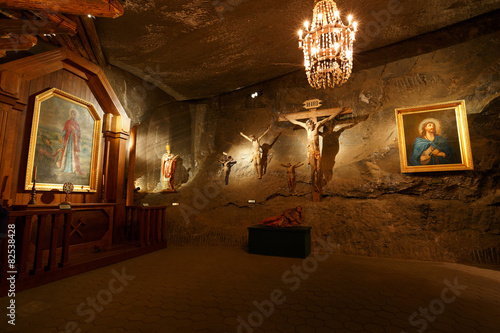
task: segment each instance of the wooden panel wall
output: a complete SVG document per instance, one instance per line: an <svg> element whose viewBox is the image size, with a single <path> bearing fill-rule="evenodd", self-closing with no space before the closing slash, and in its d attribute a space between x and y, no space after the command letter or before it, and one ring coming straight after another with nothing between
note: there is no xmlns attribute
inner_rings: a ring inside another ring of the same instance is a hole
<svg viewBox="0 0 500 333"><path fill-rule="evenodd" d="M2 163L8 164L12 163L9 159L14 159L12 173L6 172L11 175L10 183L11 205L18 205L27 204L30 199L30 192L24 190L26 168L35 96L44 91L53 88L57 88L93 104L102 119L104 113L97 100L84 79L75 74L64 69L62 69L29 81L28 94L28 102L25 108L24 112L10 111L8 114L18 113L17 125L14 130L17 144L15 145L17 148L14 154L1 154L2 158ZM99 202L101 196L100 192L102 177L99 177L98 191L95 193L77 193L71 194L69 199L72 203L95 202ZM44 195L44 203L51 199L52 195L46 192L38 192L36 198L38 204L42 204L42 195ZM57 204L65 200L65 195L55 191L52 203ZM0 110L0 126L4 125L1 120L5 117ZM16 122L16 118L8 122L9 126ZM103 140L101 142L101 155L104 151ZM0 140L7 140L1 136L4 135L0 133ZM99 171L102 172L102 157Z"/></svg>
<svg viewBox="0 0 500 333"><path fill-rule="evenodd" d="M16 124L19 124L22 113L19 111L12 109L10 105L0 103L0 177L1 175L0 184L0 197L2 197L2 202L10 197L11 189L13 183L12 178L13 171L12 160L15 156L15 151L11 151L14 146L14 141L19 140L17 137L19 133ZM7 203L1 202L4 207Z"/></svg>

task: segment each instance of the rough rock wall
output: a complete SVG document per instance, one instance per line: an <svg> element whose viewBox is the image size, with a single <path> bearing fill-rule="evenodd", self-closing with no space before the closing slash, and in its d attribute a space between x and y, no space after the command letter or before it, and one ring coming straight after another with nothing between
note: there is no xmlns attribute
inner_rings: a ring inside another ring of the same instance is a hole
<svg viewBox="0 0 500 333"><path fill-rule="evenodd" d="M157 87L145 80L144 80L117 67L111 66L103 68L106 77L131 120L131 124L137 124L149 117L149 114L160 105L163 105L174 101L174 99ZM149 76L153 77L155 73L151 72Z"/></svg>
<svg viewBox="0 0 500 333"><path fill-rule="evenodd" d="M320 238L330 238L335 245L332 251L354 254L406 258L500 264L500 64L498 57L500 34L496 33L427 54L356 72L345 85L331 90L315 90L309 87L302 71L188 107L179 103L157 111L139 134L138 160L147 158L136 171L136 178L147 183L137 195L136 201L167 205L169 237L174 244L246 245L247 227L266 217L279 214L285 209L300 205L304 208L306 224L312 226L313 242ZM475 170L467 171L402 174L400 170L395 108L428 104L465 99ZM309 170L307 164L296 170L297 186L291 194L287 187L285 164L306 161L306 132L286 122L277 122L279 114L302 110L303 101L312 98L323 99L323 108L350 106L355 115L366 119L350 128L334 133L327 130L323 140L323 171L325 184L321 203L312 202ZM178 194L154 193L159 177L159 164L165 140L174 140L173 153L180 153L186 170L175 174ZM240 131L248 135L260 136L270 124L272 128L262 141L269 148L267 172L262 179L257 179L251 160L251 143L239 135ZM225 151L238 162L231 169L229 184L225 185L220 161ZM258 99L249 97L255 91L262 92ZM157 133L162 131L165 136L156 142ZM169 206L173 202L180 202L180 206Z"/></svg>
<svg viewBox="0 0 500 333"><path fill-rule="evenodd" d="M190 196L184 189L203 180L199 178L200 171L213 164L211 160L217 152L215 145L215 139L218 121L218 108L212 100L202 102L175 102L160 106L149 113L149 117L137 125L137 132L135 180L135 186L141 188L135 200L140 202L146 194L157 193L161 191L160 176L161 167L160 163L162 156L165 152L167 143L171 146L172 154L179 155L176 161L176 167L174 179L174 186L179 189L180 194ZM161 203L171 202L163 193L156 202ZM198 175L198 181L194 180Z"/></svg>

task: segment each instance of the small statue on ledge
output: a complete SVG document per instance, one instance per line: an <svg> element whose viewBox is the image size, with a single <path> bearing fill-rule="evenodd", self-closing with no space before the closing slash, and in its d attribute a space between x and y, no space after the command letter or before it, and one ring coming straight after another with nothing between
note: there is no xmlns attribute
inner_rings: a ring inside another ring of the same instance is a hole
<svg viewBox="0 0 500 333"><path fill-rule="evenodd" d="M282 214L275 216L267 218L259 222L259 224L274 227L291 227L295 225L301 225L303 221L302 206L297 206L296 208L290 209L285 210Z"/></svg>

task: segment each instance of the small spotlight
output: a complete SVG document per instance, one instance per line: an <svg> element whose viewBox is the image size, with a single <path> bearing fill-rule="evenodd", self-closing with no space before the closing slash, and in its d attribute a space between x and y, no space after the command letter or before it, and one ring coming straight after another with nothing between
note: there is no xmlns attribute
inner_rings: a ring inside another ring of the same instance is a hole
<svg viewBox="0 0 500 333"><path fill-rule="evenodd" d="M254 199L250 199L249 198L248 203L253 204L257 203L256 202L256 200Z"/></svg>
<svg viewBox="0 0 500 333"><path fill-rule="evenodd" d="M172 206L178 206L181 204L174 202L176 203L172 203Z"/></svg>
<svg viewBox="0 0 500 333"><path fill-rule="evenodd" d="M86 15L90 18L92 18L92 15L90 14Z"/></svg>

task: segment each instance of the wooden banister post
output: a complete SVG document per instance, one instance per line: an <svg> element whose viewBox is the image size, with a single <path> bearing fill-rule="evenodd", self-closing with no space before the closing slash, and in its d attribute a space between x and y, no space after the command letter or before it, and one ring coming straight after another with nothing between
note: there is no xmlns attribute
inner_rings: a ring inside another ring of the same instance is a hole
<svg viewBox="0 0 500 333"><path fill-rule="evenodd" d="M150 234L151 230L150 215L151 210L149 209L145 209L145 222L146 230L145 228L146 242L146 246L150 246L151 244L151 236Z"/></svg>
<svg viewBox="0 0 500 333"><path fill-rule="evenodd" d="M1 233L1 231L5 231L6 234L4 238L0 240L2 245L1 250L1 263L2 268L1 275L0 286L2 283L6 283L7 273L10 270L8 264L8 251L7 253L8 247L8 238L9 240L8 233L9 228L6 225L5 230L0 230ZM10 220L8 220L8 223L10 223Z"/></svg>
<svg viewBox="0 0 500 333"><path fill-rule="evenodd" d="M145 209L141 207L140 207L137 214L138 218L139 236L140 246L145 246L145 236L146 238L145 232L146 228L145 223Z"/></svg>
<svg viewBox="0 0 500 333"><path fill-rule="evenodd" d="M43 242L45 229L47 221L48 215L37 215L38 220L37 223L37 228L35 248L35 253L33 265L33 269L29 272L32 274L38 274L43 271L42 263L43 255Z"/></svg>
<svg viewBox="0 0 500 333"><path fill-rule="evenodd" d="M161 242L166 242L166 208L162 208L161 221Z"/></svg>
<svg viewBox="0 0 500 333"><path fill-rule="evenodd" d="M56 257L57 251L57 246L59 230L59 226L61 219L62 214L52 214L51 219L51 230L50 243L49 256L48 263L45 269L48 270L53 270L57 269L57 261Z"/></svg>
<svg viewBox="0 0 500 333"><path fill-rule="evenodd" d="M61 260L59 264L59 267L65 267L69 265L69 248L70 228L74 211L73 211L66 213L64 220L62 246Z"/></svg>
<svg viewBox="0 0 500 333"><path fill-rule="evenodd" d="M162 241L161 237L162 231L161 227L162 223L161 224L162 218L162 214L163 208L158 208L156 214L157 233L156 237L157 243L161 243Z"/></svg>
<svg viewBox="0 0 500 333"><path fill-rule="evenodd" d="M28 261L30 238L31 233L32 217L34 216L29 215L16 220L16 225L17 227L17 222L22 221L22 242L20 247L16 247L17 251L21 250L21 254L17 253L19 259L18 262L18 275L20 279L24 278L28 276L27 261Z"/></svg>

